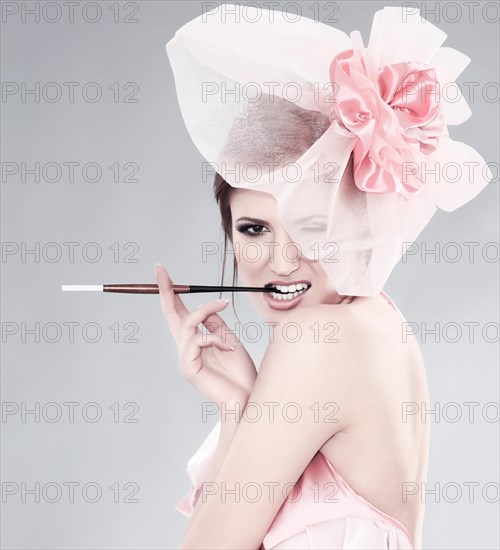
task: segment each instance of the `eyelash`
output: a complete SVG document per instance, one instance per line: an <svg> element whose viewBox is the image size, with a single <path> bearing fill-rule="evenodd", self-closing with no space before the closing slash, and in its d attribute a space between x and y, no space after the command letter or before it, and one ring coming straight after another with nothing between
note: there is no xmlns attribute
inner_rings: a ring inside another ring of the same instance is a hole
<svg viewBox="0 0 500 550"><path fill-rule="evenodd" d="M262 231L258 233L252 233L248 231L251 228L265 228L265 226L256 224L242 224L239 226L237 226L237 230L241 233L248 236L252 237L256 237L260 236L265 232L263 231Z"/></svg>

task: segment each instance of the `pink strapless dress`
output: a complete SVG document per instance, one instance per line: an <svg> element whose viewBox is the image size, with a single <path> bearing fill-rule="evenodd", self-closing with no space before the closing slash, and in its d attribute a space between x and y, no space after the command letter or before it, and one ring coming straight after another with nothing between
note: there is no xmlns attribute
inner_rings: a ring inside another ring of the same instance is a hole
<svg viewBox="0 0 500 550"><path fill-rule="evenodd" d="M262 542L261 550L304 550L308 549L349 550L413 550L411 539L404 525L396 519L376 508L353 490L335 468L321 452L317 452L302 474L289 496L283 503ZM191 484L188 494L174 506L178 511L189 517L192 513L202 488L210 462L214 454L220 431L219 421L187 464L187 471ZM402 315L385 293L381 293L386 300Z"/></svg>

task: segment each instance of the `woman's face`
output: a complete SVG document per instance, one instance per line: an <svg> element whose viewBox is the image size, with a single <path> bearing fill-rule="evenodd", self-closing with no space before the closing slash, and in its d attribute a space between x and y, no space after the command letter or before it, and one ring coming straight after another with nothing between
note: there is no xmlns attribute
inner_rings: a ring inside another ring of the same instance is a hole
<svg viewBox="0 0 500 550"><path fill-rule="evenodd" d="M293 242L280 223L278 216L278 206L274 197L267 193L240 188L232 191L230 202L232 219L233 245L239 272L245 286L253 286L280 285L282 293L276 289L276 294L268 292L249 293L259 311L266 320L278 320L290 309L316 304L336 304L342 300L318 261L308 259L300 254L300 248ZM296 297L290 299L286 296L292 296L296 292Z"/></svg>

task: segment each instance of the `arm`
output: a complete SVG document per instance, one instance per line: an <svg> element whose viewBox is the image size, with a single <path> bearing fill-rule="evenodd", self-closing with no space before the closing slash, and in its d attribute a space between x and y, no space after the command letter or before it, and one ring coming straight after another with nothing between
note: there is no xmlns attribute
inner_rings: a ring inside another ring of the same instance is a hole
<svg viewBox="0 0 500 550"><path fill-rule="evenodd" d="M285 340L280 330L275 331L275 338L266 351L259 374L251 394L244 414L228 447L221 446L219 469L211 495L207 493L179 549L223 548L232 549L258 549L280 507L315 454L331 436L346 427L342 399L339 404L341 412L338 423L323 422L324 415L317 421L310 407L317 403L321 412L324 404L338 401L335 397L344 395L349 378L342 367L349 362L348 352L353 348L349 339L342 339L332 350L332 343L314 342L308 327L319 318L314 308L301 308L300 319L289 314L283 319L297 321L303 328L303 338L293 344ZM297 421L289 421L295 410L301 413ZM254 420L257 410L262 413L258 421ZM339 359L332 365L332 357ZM270 405L275 402L274 410Z"/></svg>

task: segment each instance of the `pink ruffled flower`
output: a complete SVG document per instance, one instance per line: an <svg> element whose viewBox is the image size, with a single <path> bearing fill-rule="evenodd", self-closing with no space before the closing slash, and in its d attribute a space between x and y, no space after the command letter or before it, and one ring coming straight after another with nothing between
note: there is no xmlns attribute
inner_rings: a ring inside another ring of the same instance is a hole
<svg viewBox="0 0 500 550"><path fill-rule="evenodd" d="M351 49L342 52L335 56L330 65L330 78L336 99L330 118L337 118L345 127L359 138L353 150L354 178L357 187L363 191L379 193L398 192L408 199L420 193L424 186L421 180L412 174L406 163L425 163L425 155L435 151L438 146L439 136L449 136L440 104L439 87L433 68L422 62L397 63L379 68L375 79L370 78L360 51Z"/></svg>

